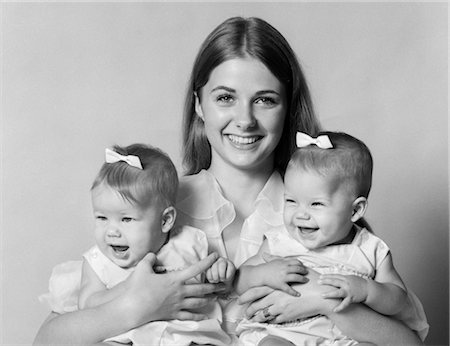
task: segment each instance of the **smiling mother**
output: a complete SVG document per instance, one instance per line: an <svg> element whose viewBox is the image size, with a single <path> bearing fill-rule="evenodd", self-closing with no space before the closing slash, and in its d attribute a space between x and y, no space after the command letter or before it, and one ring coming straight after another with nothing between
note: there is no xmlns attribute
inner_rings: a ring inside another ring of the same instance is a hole
<svg viewBox="0 0 450 346"><path fill-rule="evenodd" d="M230 259L238 267L257 252L263 241L263 232L282 224L283 196L284 191L282 177L289 158L295 147L295 132L300 131L315 135L320 127L314 113L307 85L296 56L283 36L267 22L257 18L229 18L217 27L206 39L201 47L194 64L186 100L183 129L184 161L187 175L181 179L177 208L179 213L178 222L202 229L207 235L210 250ZM36 340L42 343L78 340L81 344L102 341L107 333L118 333L146 322L170 318L187 319L201 318L188 311L204 303L202 295L215 289L210 285L192 287L184 284L187 275L194 275L209 263L201 263L189 271L154 276L149 266L140 265L127 283L128 288L122 297L94 311L84 310L55 317L51 316L41 329ZM346 334L356 340L378 344L422 344L416 334L399 321L382 316L361 305L355 304L344 313L333 313L333 304L321 297L321 289L314 278L314 272L309 272L309 281L300 287L301 297L295 297L263 287L244 293L246 301L252 301L270 294L249 307L250 312L263 309L266 302L270 300L271 310L278 311L277 320L281 322L317 314L327 315ZM232 337L237 322L243 314L235 298L220 299L224 310L224 328ZM110 320L111 315L119 317Z"/></svg>

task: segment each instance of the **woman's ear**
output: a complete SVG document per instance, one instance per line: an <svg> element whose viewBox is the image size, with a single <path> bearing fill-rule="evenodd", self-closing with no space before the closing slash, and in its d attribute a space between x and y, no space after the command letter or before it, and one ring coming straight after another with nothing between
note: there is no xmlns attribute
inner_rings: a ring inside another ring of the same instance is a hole
<svg viewBox="0 0 450 346"><path fill-rule="evenodd" d="M198 96L197 92L194 92L195 102L195 111L198 116L204 121L204 118L202 109L199 96Z"/></svg>
<svg viewBox="0 0 450 346"><path fill-rule="evenodd" d="M353 202L352 207L353 205L353 210L351 220L354 223L364 216L365 213L368 205L368 202L366 197L359 197Z"/></svg>
<svg viewBox="0 0 450 346"><path fill-rule="evenodd" d="M168 232L173 228L176 218L176 210L173 206L169 206L163 211L162 216L161 228L163 233L167 233Z"/></svg>

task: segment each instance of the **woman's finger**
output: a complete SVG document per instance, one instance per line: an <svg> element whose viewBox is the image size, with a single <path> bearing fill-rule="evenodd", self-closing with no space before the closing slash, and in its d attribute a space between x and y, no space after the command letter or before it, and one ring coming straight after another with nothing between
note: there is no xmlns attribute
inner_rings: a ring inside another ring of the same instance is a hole
<svg viewBox="0 0 450 346"><path fill-rule="evenodd" d="M266 296L275 290L271 288L266 286L262 286L260 287L254 287L248 290L239 297L238 302L240 304L244 304L253 302Z"/></svg>
<svg viewBox="0 0 450 346"><path fill-rule="evenodd" d="M175 314L175 319L182 320L186 320L199 321L204 320L208 318L206 315L198 313L194 313L187 311L180 311Z"/></svg>
<svg viewBox="0 0 450 346"><path fill-rule="evenodd" d="M201 273L205 272L217 259L219 254L215 253L211 253L210 255L198 262L178 272L176 272L179 279L183 281L187 281L187 280L196 276Z"/></svg>
<svg viewBox="0 0 450 346"><path fill-rule="evenodd" d="M204 307L205 306L212 301L213 298L203 297L191 297L189 298L185 298L180 304L180 310L183 310L188 311Z"/></svg>
<svg viewBox="0 0 450 346"><path fill-rule="evenodd" d="M282 258L282 257L270 254L271 253L264 252L262 255L263 260L267 263L268 262L270 262L276 259L278 259Z"/></svg>
<svg viewBox="0 0 450 346"><path fill-rule="evenodd" d="M305 276L298 274L289 274L287 275L286 276L286 281L292 283L305 283L309 281L309 279Z"/></svg>
<svg viewBox="0 0 450 346"><path fill-rule="evenodd" d="M156 260L156 256L155 254L150 252L138 263L138 266L147 266L151 273L154 273L153 267L155 264Z"/></svg>
<svg viewBox="0 0 450 346"><path fill-rule="evenodd" d="M183 292L183 296L186 297L203 297L207 295L215 293L219 293L225 290L226 290L226 285L223 283L216 283L218 284L210 283L201 283L197 284L187 284L183 286L182 285Z"/></svg>
<svg viewBox="0 0 450 346"><path fill-rule="evenodd" d="M289 265L289 272L292 273L296 273L304 275L308 274L308 272L307 268L302 265L299 265L298 263L296 264Z"/></svg>
<svg viewBox="0 0 450 346"><path fill-rule="evenodd" d="M246 314L249 318L250 317L254 316L258 311L263 309L268 306L270 306L276 303L276 302L273 297L269 295L254 302L249 305L246 310Z"/></svg>
<svg viewBox="0 0 450 346"><path fill-rule="evenodd" d="M273 320L275 316L272 315L270 311L270 306L268 306L256 312L254 316L251 319L252 321L257 322L268 322Z"/></svg>
<svg viewBox="0 0 450 346"><path fill-rule="evenodd" d="M319 284L324 285L328 285L333 286L338 288L342 287L342 285L344 281L340 278L325 277L321 277L318 281Z"/></svg>
<svg viewBox="0 0 450 346"><path fill-rule="evenodd" d="M293 296L299 297L300 295L300 293L287 284L283 284L282 286L281 284L281 290Z"/></svg>
<svg viewBox="0 0 450 346"><path fill-rule="evenodd" d="M322 274L321 273L320 278L324 278L339 279L344 279L345 277L345 275L339 274Z"/></svg>
<svg viewBox="0 0 450 346"><path fill-rule="evenodd" d="M330 298L341 298L346 297L346 292L340 289L336 289L336 290L329 291L324 293L321 295L322 297L327 299Z"/></svg>
<svg viewBox="0 0 450 346"><path fill-rule="evenodd" d="M338 312L340 312L347 308L351 303L351 301L349 297L346 297L333 311L337 313Z"/></svg>

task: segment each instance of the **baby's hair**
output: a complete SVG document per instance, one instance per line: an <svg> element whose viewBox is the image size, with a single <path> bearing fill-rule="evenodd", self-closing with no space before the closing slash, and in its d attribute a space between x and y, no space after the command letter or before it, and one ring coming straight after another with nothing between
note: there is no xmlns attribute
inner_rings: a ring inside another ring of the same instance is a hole
<svg viewBox="0 0 450 346"><path fill-rule="evenodd" d="M369 149L362 141L348 134L341 132L322 132L318 135L327 135L332 143L333 148L327 149L322 149L315 145L310 145L297 149L291 159L288 168L297 167L307 170L311 170L324 176L332 176L337 178L348 185L357 196L368 197L371 187L372 182L373 160Z"/></svg>
<svg viewBox="0 0 450 346"><path fill-rule="evenodd" d="M146 208L157 203L161 203L166 207L175 204L178 186L178 177L176 169L169 156L159 149L154 147L142 144L134 144L124 147L114 146L113 150L122 155L133 155L139 157L143 169L136 168L123 161L112 163L104 163L93 183L91 190L102 184L105 184L115 190L125 199L141 208Z"/></svg>

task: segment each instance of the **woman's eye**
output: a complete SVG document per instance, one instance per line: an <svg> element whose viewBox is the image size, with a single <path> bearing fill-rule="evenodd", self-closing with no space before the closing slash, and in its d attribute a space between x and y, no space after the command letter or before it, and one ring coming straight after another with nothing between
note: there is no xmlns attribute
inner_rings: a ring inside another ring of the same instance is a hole
<svg viewBox="0 0 450 346"><path fill-rule="evenodd" d="M122 222L127 223L131 222L133 219L134 218L128 217L123 217L122 220Z"/></svg>
<svg viewBox="0 0 450 346"><path fill-rule="evenodd" d="M217 96L216 100L217 102L227 104L232 102L233 100L233 96L228 94L223 94L218 96Z"/></svg>
<svg viewBox="0 0 450 346"><path fill-rule="evenodd" d="M105 221L108 219L106 217L102 216L96 216L95 219L99 221Z"/></svg>
<svg viewBox="0 0 450 346"><path fill-rule="evenodd" d="M295 201L293 199L287 198L285 200L286 205L288 203L295 203Z"/></svg>
<svg viewBox="0 0 450 346"><path fill-rule="evenodd" d="M314 207L320 207L325 205L321 202L313 202L311 205Z"/></svg>
<svg viewBox="0 0 450 346"><path fill-rule="evenodd" d="M261 97L255 100L255 102L256 104L260 104L268 106L272 106L276 104L276 102L274 98L270 97Z"/></svg>

